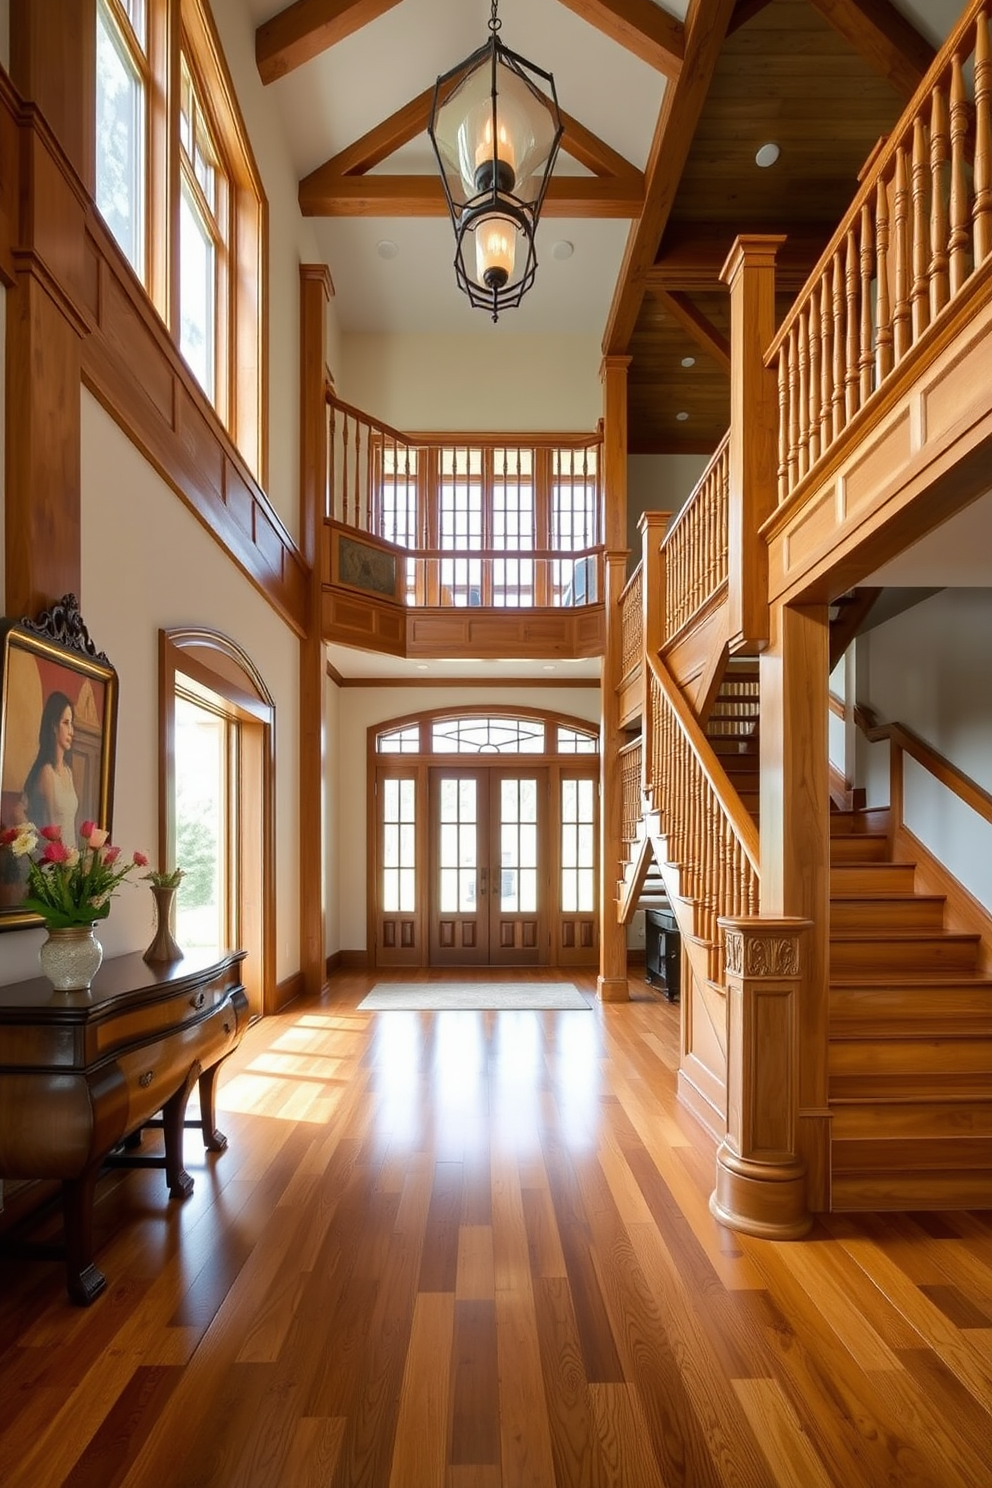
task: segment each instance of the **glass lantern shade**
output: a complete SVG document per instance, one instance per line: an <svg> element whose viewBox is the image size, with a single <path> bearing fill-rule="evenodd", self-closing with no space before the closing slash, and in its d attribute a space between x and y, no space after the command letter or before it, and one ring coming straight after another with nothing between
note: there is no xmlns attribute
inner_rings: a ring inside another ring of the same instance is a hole
<svg viewBox="0 0 992 1488"><path fill-rule="evenodd" d="M454 265L457 281L474 305L489 309L495 322L501 309L516 306L534 281L537 265L534 236L563 129L552 76L503 47L491 23L491 40L460 65L437 79L428 131L438 162L456 240Z"/></svg>

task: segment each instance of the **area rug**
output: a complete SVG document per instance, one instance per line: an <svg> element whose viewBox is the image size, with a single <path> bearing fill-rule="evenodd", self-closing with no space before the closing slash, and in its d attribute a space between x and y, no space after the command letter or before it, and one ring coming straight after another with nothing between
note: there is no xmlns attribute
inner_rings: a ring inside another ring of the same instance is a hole
<svg viewBox="0 0 992 1488"><path fill-rule="evenodd" d="M358 1011L427 1010L588 1010L592 1004L572 983L511 982L469 983L378 983L358 1005Z"/></svg>

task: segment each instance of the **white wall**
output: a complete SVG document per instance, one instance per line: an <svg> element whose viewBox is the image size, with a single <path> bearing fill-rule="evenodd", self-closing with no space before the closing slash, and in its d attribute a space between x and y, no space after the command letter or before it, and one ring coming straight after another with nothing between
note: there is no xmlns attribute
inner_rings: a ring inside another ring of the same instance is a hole
<svg viewBox="0 0 992 1488"><path fill-rule="evenodd" d="M82 396L82 563L81 612L97 648L106 652L119 675L119 706L114 799L114 838L128 855L138 847L156 862L160 746L158 704L158 629L197 624L235 637L254 662L276 702L276 815L277 979L282 980L299 969L298 872L298 641L249 581L234 568L210 534L165 485L98 404L86 392ZM125 883L98 935L108 956L145 948L152 936L152 898L144 885ZM27 930L5 934L0 941L0 984L37 974L37 950L44 932Z"/></svg>
<svg viewBox="0 0 992 1488"><path fill-rule="evenodd" d="M603 409L599 371L602 353L597 337L559 336L346 335L342 341L342 365L334 369L338 394L346 401L402 432L462 430L489 431L594 431Z"/></svg>
<svg viewBox="0 0 992 1488"><path fill-rule="evenodd" d="M857 643L858 697L886 722L902 722L988 791L992 791L992 589L946 589L862 636ZM986 907L992 909L992 829L912 761L906 761L904 818L912 831ZM865 780L869 805L889 802L888 744L863 746Z"/></svg>
<svg viewBox="0 0 992 1488"><path fill-rule="evenodd" d="M695 488L710 460L707 456L683 454L657 455L635 455L628 456L627 543L632 555L632 567L640 560L640 541L637 529L638 520L644 511L669 511L674 515L679 511Z"/></svg>
<svg viewBox="0 0 992 1488"><path fill-rule="evenodd" d="M515 705L573 715L598 725L601 716L599 686L556 689L497 687L491 689L444 687L406 688L384 686L380 688L342 688L336 747L331 748L331 769L337 771L336 789L340 803L339 828L335 839L338 855L337 871L331 875L339 883L340 948L349 951L366 946L367 790L367 728L396 717L449 706L483 710L491 703Z"/></svg>

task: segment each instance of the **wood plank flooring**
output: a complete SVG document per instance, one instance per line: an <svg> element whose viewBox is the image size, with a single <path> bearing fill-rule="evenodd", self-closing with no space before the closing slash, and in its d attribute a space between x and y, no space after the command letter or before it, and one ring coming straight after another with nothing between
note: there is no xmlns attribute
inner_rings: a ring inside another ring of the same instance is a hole
<svg viewBox="0 0 992 1488"><path fill-rule="evenodd" d="M196 1191L185 1204L168 1200L160 1171L111 1171L99 1183L95 1230L108 1289L89 1310L68 1304L58 1263L9 1259L0 1262L0 1482L7 1488L649 1488L983 1488L992 1486L992 1212L823 1216L806 1241L774 1245L725 1231L708 1214L715 1145L675 1100L679 1012L633 979L634 1002L585 1011L357 1014L356 1005L376 978L338 975L324 999L256 1025L224 1069L218 1107L229 1150L205 1156L194 1130L185 1139ZM566 978L592 992L592 977Z"/></svg>

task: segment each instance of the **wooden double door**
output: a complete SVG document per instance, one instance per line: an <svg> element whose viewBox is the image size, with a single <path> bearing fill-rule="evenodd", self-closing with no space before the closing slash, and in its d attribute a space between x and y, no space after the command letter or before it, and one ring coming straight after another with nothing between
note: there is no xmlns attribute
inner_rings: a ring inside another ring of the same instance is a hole
<svg viewBox="0 0 992 1488"><path fill-rule="evenodd" d="M548 769L540 767L478 767L434 765L429 772L430 853L428 918L429 958L431 966L510 966L547 964L549 957L549 876Z"/></svg>

